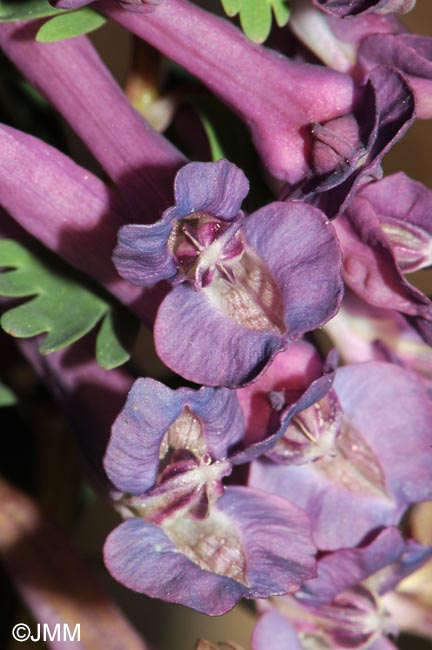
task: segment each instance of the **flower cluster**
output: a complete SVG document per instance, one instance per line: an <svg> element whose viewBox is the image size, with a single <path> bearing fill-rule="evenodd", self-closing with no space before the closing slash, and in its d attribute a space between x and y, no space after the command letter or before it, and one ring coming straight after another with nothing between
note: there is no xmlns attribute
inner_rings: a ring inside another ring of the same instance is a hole
<svg viewBox="0 0 432 650"><path fill-rule="evenodd" d="M248 127L255 164L248 175L221 154L210 162L205 134L217 139L209 119L189 104L192 93L182 77L168 101L171 124L190 145L187 153L207 160L193 163L134 110L85 36L50 44L35 41L39 21L0 23L0 47L20 71L67 120L110 177L109 185L50 144L10 124L0 125L1 236L27 245L31 234L127 307L153 334L156 352L166 367L165 382L139 375L139 363L104 371L90 358L88 339L42 360L31 341L20 344L23 352L63 403L76 431L79 447L99 487L109 496L123 520L107 537L103 553L108 571L129 589L211 615L225 614L242 598L257 599L258 620L252 639L252 650L392 649L388 638L404 628L397 588L431 559L432 546L406 537L399 526L414 504L432 499L432 301L404 276L432 265L432 191L401 173L383 177L382 158L417 118L431 118L431 39L407 33L395 15L412 9L413 0L292 0L292 17L283 32L293 41L289 57L275 36L273 49L250 42L236 26L187 0L98 1L96 9L175 62L200 81L207 99L217 97ZM27 297L18 262L0 256L0 266L17 271L2 296ZM113 346L114 317L110 312L100 329L100 348ZM79 10L88 0L59 0L55 7ZM54 330L55 316L46 314L37 333ZM332 341L326 357L319 330ZM252 191L258 182L265 186L265 200ZM426 624L417 629L432 636Z"/></svg>

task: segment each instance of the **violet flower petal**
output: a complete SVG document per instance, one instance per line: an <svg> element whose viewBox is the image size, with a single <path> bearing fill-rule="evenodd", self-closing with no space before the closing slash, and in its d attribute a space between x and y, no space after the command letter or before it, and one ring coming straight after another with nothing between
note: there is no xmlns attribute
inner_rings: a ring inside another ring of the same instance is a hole
<svg viewBox="0 0 432 650"><path fill-rule="evenodd" d="M402 34L369 35L361 42L358 52L358 64L365 73L380 64L392 65L401 71L407 78L413 89L416 101L416 117L423 119L428 119L432 117L432 38L418 35L401 33Z"/></svg>
<svg viewBox="0 0 432 650"><path fill-rule="evenodd" d="M37 43L33 38L41 21L30 21L23 23L0 23L0 47L23 74L57 109L89 148L124 194L134 214L134 221L153 222L172 201L172 180L176 171L185 161L183 155L161 135L155 132L141 116L133 109L86 37L79 37L55 43Z"/></svg>
<svg viewBox="0 0 432 650"><path fill-rule="evenodd" d="M175 278L178 270L174 258L167 250L167 244L172 227L172 211L168 211L160 221L150 226L133 224L124 226L119 230L117 245L114 250L113 261L120 275L133 284L140 286L151 286L162 280Z"/></svg>
<svg viewBox="0 0 432 650"><path fill-rule="evenodd" d="M208 615L220 615L230 610L247 592L246 586L230 578L202 569L179 550L160 528L141 519L133 518L122 524L111 533L105 542L104 559L106 566L115 579L130 589L164 601L180 603Z"/></svg>
<svg viewBox="0 0 432 650"><path fill-rule="evenodd" d="M280 650L284 649L295 650L304 650L303 646L300 641L294 629L286 619L274 609L267 612L260 618L255 626L252 634L251 645L251 650Z"/></svg>
<svg viewBox="0 0 432 650"><path fill-rule="evenodd" d="M210 615L217 615L227 612L242 597L265 597L295 590L315 573L314 548L310 541L309 523L306 515L283 499L266 495L248 488L229 487L213 507L216 512L214 530L205 534L210 545L200 547L196 537L201 526L208 526L208 522L181 518L170 525L171 536L176 539L176 526L180 532L178 547L162 529L137 518L130 519L111 533L106 542L104 552L107 567L115 578L130 588L164 600L183 604ZM228 524L233 531L233 539L218 538L218 532L226 537L227 533L218 529L218 522ZM244 553L245 563L240 572L233 572ZM242 574L242 582L224 575L224 571L235 575ZM241 545L238 550L237 534ZM291 544L286 544L287 534Z"/></svg>
<svg viewBox="0 0 432 650"><path fill-rule="evenodd" d="M165 211L160 221L150 226L138 225L127 225L120 230L118 243L113 258L115 265L122 277L137 285L150 286L163 279L172 279L177 273L177 264L168 247L169 239L174 220L201 214L227 221L233 220L239 215L241 204L249 189L249 184L243 172L233 164L224 159L211 164L196 162L187 164L177 173L174 186L175 206Z"/></svg>
<svg viewBox="0 0 432 650"><path fill-rule="evenodd" d="M343 483L343 471L340 476L342 484L337 482L336 466L331 458L300 466L283 466L260 462L253 462L250 479L251 485L282 495L289 495L290 500L310 513L313 524L314 539L320 549L334 549L358 544L372 529L397 523L409 503L431 499L431 438L430 434L431 404L426 392L413 374L390 364L372 362L342 368L337 371L334 386L345 415L348 426L359 432L363 441L356 444L362 446L374 455L378 473L382 473L381 479L371 479L383 484L377 492L355 484L354 477L346 475L346 484ZM372 467L369 460L364 469L369 473ZM407 449L411 460L407 463Z"/></svg>
<svg viewBox="0 0 432 650"><path fill-rule="evenodd" d="M326 555L318 561L318 576L310 580L303 586L301 591L307 601L316 604L329 602L346 589L362 582L385 567L392 564L401 558L406 548L406 544L399 530L393 526L384 530L369 544L363 547L338 550Z"/></svg>
<svg viewBox="0 0 432 650"><path fill-rule="evenodd" d="M353 20L342 20L324 12L311 4L310 0L295 0L291 5L291 14L288 26L301 41L324 63L331 68L341 72L351 72L355 78L358 76L355 67L357 56L358 45L365 37L371 34L396 33L403 30L402 24L392 15L371 13L357 17Z"/></svg>
<svg viewBox="0 0 432 650"><path fill-rule="evenodd" d="M284 391L283 400L286 404L286 391L295 396L301 395L322 373L322 358L314 346L304 341L299 341L291 344L286 351L277 355L258 380L236 391L238 399L245 417L245 444L249 445L262 440L271 429L271 421L275 409L270 398L271 393Z"/></svg>
<svg viewBox="0 0 432 650"><path fill-rule="evenodd" d="M297 204L272 203L247 218L242 226L245 242L266 266L281 293L285 332L268 326L257 327L240 324L214 304L213 290L195 291L191 286L178 285L167 296L159 309L155 326L155 340L158 353L162 360L176 372L195 382L210 385L238 386L249 381L263 370L275 353L287 346L288 342L300 337L305 332L319 327L336 313L342 297L342 283L340 277L340 251L331 226L320 212L311 207ZM180 341L171 334L178 323L182 323L182 337Z"/></svg>
<svg viewBox="0 0 432 650"><path fill-rule="evenodd" d="M197 383L208 385L234 387L246 383L255 377L262 371L269 361L283 346L282 337L274 332L256 331L244 327L228 319L223 313L218 311L198 292L188 285L182 284L173 288L163 301L158 311L154 331L156 349L161 359L178 374ZM180 333L180 338L173 334Z"/></svg>
<svg viewBox="0 0 432 650"><path fill-rule="evenodd" d="M313 4L324 11L338 18L345 18L349 16L355 16L367 14L372 12L387 13L393 12L406 13L410 11L415 5L416 0L313 0Z"/></svg>
<svg viewBox="0 0 432 650"><path fill-rule="evenodd" d="M288 340L296 339L306 332L317 328L337 313L342 296L343 289L340 277L340 252L332 227L320 212L307 206L293 203L273 203L259 210L247 218L242 229L248 243L266 264L281 289L284 302L284 318L287 329Z"/></svg>
<svg viewBox="0 0 432 650"><path fill-rule="evenodd" d="M398 267L390 243L381 226L379 217L373 206L366 197L370 191L367 189L365 196L360 192L343 215L339 216L334 224L344 253L343 277L348 286L365 301L378 307L391 308L413 316L432 317L432 307L429 299L405 279ZM372 197L376 196L372 189Z"/></svg>
<svg viewBox="0 0 432 650"><path fill-rule="evenodd" d="M220 160L210 165L208 163L194 162L187 165L180 169L176 176L174 188L175 198L175 207L173 211L174 217L178 219L195 213L202 212L226 221L231 221L239 214L242 202L249 192L249 183L242 170L226 160Z"/></svg>
<svg viewBox="0 0 432 650"><path fill-rule="evenodd" d="M139 494L150 489L155 483L159 468L161 444L165 435L186 407L198 418L202 431L202 439L190 443L205 446L205 453L211 454L214 460L224 458L228 455L229 448L239 440L243 433L243 417L234 392L222 388L218 389L204 388L198 391L187 389L172 390L159 382L149 378L136 380L130 392L126 404L113 426L112 433L105 457L105 469L112 482L121 490L135 494Z"/></svg>
<svg viewBox="0 0 432 650"><path fill-rule="evenodd" d="M390 244L399 268L406 274L432 265L432 224L430 218L432 210L432 191L421 183L413 180L401 172L384 178L376 183L370 183L362 188L360 195L366 198L373 207L379 222Z"/></svg>

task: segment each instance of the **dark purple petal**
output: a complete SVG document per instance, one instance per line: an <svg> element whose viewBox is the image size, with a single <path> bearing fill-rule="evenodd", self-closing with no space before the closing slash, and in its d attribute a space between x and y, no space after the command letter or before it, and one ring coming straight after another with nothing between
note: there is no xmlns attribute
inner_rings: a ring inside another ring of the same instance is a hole
<svg viewBox="0 0 432 650"><path fill-rule="evenodd" d="M390 364L372 362L342 368L337 371L334 386L345 415L347 428L342 433L336 449L341 448L336 455L302 466L283 466L256 461L252 466L250 481L251 485L285 496L309 513L313 523L314 539L320 549L332 549L357 545L372 529L397 523L409 503L430 499L432 492L432 476L430 423L432 416L430 401L423 387L413 374Z"/></svg>
<svg viewBox="0 0 432 650"><path fill-rule="evenodd" d="M233 220L239 213L241 205L249 190L249 183L243 172L233 164L224 159L210 164L199 162L190 163L182 168L177 174L175 182L175 200L176 204L173 217L180 218L200 212L228 221Z"/></svg>
<svg viewBox="0 0 432 650"><path fill-rule="evenodd" d="M401 71L407 78L414 91L416 102L416 116L423 119L429 119L432 115L432 38L418 35L401 33L402 34L389 34L369 35L361 42L358 53L358 63L364 71L368 71L381 64L393 66Z"/></svg>
<svg viewBox="0 0 432 650"><path fill-rule="evenodd" d="M167 215L154 225L128 225L121 228L118 235L118 241L113 256L113 261L120 275L133 284L140 286L151 286L162 280L174 277L177 272L175 261L168 249L167 244L172 226L172 219Z"/></svg>
<svg viewBox="0 0 432 650"><path fill-rule="evenodd" d="M190 285L182 284L174 287L164 300L158 311L154 332L157 351L164 363L186 379L207 385L234 387L248 382L262 371L276 352L283 347L283 338L273 331L258 331L246 328L227 318L223 312L216 309L201 292L195 291Z"/></svg>
<svg viewBox="0 0 432 650"><path fill-rule="evenodd" d="M235 392L225 388L203 388L198 391L193 391L186 389L181 389L184 397L193 413L199 418L203 426L203 435L207 449L214 459L222 459L227 457L231 447L240 441L244 434L244 417Z"/></svg>
<svg viewBox="0 0 432 650"><path fill-rule="evenodd" d="M345 18L349 16L356 16L373 12L387 13L392 12L405 13L411 10L415 4L415 0L313 0L313 4L324 11L338 18Z"/></svg>
<svg viewBox="0 0 432 650"><path fill-rule="evenodd" d="M290 340L296 339L306 332L321 326L337 312L342 297L343 287L340 275L341 254L332 226L325 218L323 214L309 206L289 203L273 203L259 210L247 218L242 229L248 243L267 266L282 292L284 318L287 331L285 337Z"/></svg>
<svg viewBox="0 0 432 650"><path fill-rule="evenodd" d="M258 621L253 631L251 642L251 646L252 650L304 650L300 642L294 629L286 619L275 610L270 610L263 615Z"/></svg>
<svg viewBox="0 0 432 650"><path fill-rule="evenodd" d="M414 118L414 98L409 86L402 75L393 68L382 65L372 71L362 92L360 100L354 108L352 115L314 125L311 132L314 140L312 155L316 159L318 166L316 174L296 185L287 185L282 192L283 198L299 201L305 201L318 206L330 217L335 216L347 207L361 184L368 179L381 176L382 172L380 164L383 157L408 129ZM359 131L356 137L355 128Z"/></svg>
<svg viewBox="0 0 432 650"><path fill-rule="evenodd" d="M331 68L341 72L347 72L356 73L355 64L356 64L358 44L367 36L371 34L394 33L401 31L403 27L393 15L372 13L358 17L354 20L343 21L312 6L310 0L297 0L291 8L291 14L288 26L303 43L324 63Z"/></svg>
<svg viewBox="0 0 432 650"><path fill-rule="evenodd" d="M428 317L432 317L432 307L428 298L405 279L398 267L389 241L381 226L379 218L372 204L359 192L345 213L337 218L335 226L344 254L343 277L348 286L365 301L378 307L397 310L410 315Z"/></svg>

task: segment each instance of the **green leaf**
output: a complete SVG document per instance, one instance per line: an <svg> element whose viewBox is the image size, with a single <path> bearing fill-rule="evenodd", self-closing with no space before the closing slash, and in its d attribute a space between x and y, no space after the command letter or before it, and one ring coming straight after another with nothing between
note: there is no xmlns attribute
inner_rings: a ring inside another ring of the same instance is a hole
<svg viewBox="0 0 432 650"><path fill-rule="evenodd" d="M237 15L239 12L242 4L242 0L221 0L222 2L223 8L225 12L229 17L233 17Z"/></svg>
<svg viewBox="0 0 432 650"><path fill-rule="evenodd" d="M17 400L15 394L6 386L0 381L0 407L12 406L12 405L16 404Z"/></svg>
<svg viewBox="0 0 432 650"><path fill-rule="evenodd" d="M138 321L127 313L127 315L118 309L114 308L107 313L103 320L96 342L96 358L99 365L104 369L108 370L120 366L129 360L130 356L129 351L132 347L138 333L139 325Z"/></svg>
<svg viewBox="0 0 432 650"><path fill-rule="evenodd" d="M54 8L49 4L48 0L0 0L0 22L18 21L27 20L44 17L56 15L64 12L64 10Z"/></svg>
<svg viewBox="0 0 432 650"><path fill-rule="evenodd" d="M209 141L211 155L213 160L223 157L238 165L245 173L247 177L255 179L244 205L246 211L250 212L273 200L271 194L263 180L260 171L260 164L258 156L254 148L246 126L242 122L232 111L213 96L200 93L190 93L188 100L198 113L201 119Z"/></svg>
<svg viewBox="0 0 432 650"><path fill-rule="evenodd" d="M290 13L286 0L221 0L225 12L228 16L233 17L240 13L240 21L242 29L247 36L254 42L261 43L265 41L270 34L272 23L272 10L277 24L280 28L286 25L289 19Z"/></svg>
<svg viewBox="0 0 432 650"><path fill-rule="evenodd" d="M104 17L94 10L88 7L84 7L78 10L58 15L45 22L38 31L36 35L36 41L43 43L58 41L74 37L94 31L103 25L107 21Z"/></svg>
<svg viewBox="0 0 432 650"><path fill-rule="evenodd" d="M112 313L115 308L111 303L85 288L81 284L64 272L60 272L47 264L16 241L4 239L0 241L0 267L7 269L0 274L0 295L19 298L29 297L30 300L5 312L0 319L0 325L8 334L20 338L25 338L47 333L39 348L41 354L47 354L66 347L84 336L99 322L105 318L97 338L97 348L102 348L101 356L103 363L102 367L112 368L125 362L129 357L123 341L118 340L113 326L105 325L107 317L111 318Z"/></svg>
<svg viewBox="0 0 432 650"><path fill-rule="evenodd" d="M211 153L212 161L216 161L225 158L226 156L224 152L214 126L210 120L201 111L200 116L201 120L208 139Z"/></svg>
<svg viewBox="0 0 432 650"><path fill-rule="evenodd" d="M240 20L241 26L245 34L253 41L259 43L264 42L270 33L272 22L272 12L269 0L243 0L240 12Z"/></svg>
<svg viewBox="0 0 432 650"><path fill-rule="evenodd" d="M288 22L290 15L290 10L287 5L285 0L270 0L273 11L277 25L281 27L285 26Z"/></svg>

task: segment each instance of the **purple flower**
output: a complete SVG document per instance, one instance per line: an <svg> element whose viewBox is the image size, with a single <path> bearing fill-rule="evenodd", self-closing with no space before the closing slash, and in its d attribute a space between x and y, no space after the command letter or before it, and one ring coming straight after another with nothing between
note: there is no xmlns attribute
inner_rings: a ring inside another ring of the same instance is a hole
<svg viewBox="0 0 432 650"><path fill-rule="evenodd" d="M114 7L101 5L102 12L145 40L186 68L240 115L250 129L256 147L268 171L278 179L287 181L288 185L283 196L300 200L317 201L317 195L325 194L320 205L329 216L337 214L341 205L349 200L362 177L379 174L380 159L405 131L413 118L414 104L412 94L405 80L395 69L383 67L373 72L364 87L357 87L349 75L337 73L324 67L295 62L252 43L230 24L183 0L166 0L149 17L133 16ZM202 48L195 38L198 32L206 47Z"/></svg>
<svg viewBox="0 0 432 650"><path fill-rule="evenodd" d="M414 114L414 101L412 93L404 78L395 69L385 66L381 66L372 70L353 109L351 114L324 123L312 125L314 143L312 155L312 165L314 173L296 185L287 184L281 195L285 199L305 201L319 207L331 218L346 209L360 187L369 180L382 177L381 159L404 133L413 120Z"/></svg>
<svg viewBox="0 0 432 650"><path fill-rule="evenodd" d="M338 18L345 18L349 16L355 16L367 14L374 12L381 13L388 13L392 12L407 13L414 7L416 0L313 0L313 4L324 11Z"/></svg>
<svg viewBox="0 0 432 650"><path fill-rule="evenodd" d="M341 20L333 15L324 12L313 6L309 0L296 0L292 7L292 12L289 23L289 27L302 42L324 63L332 69L351 74L357 79L360 75L356 66L358 47L362 40L370 35L393 34L404 30L402 25L391 13L386 15L374 13L354 17L349 20Z"/></svg>
<svg viewBox="0 0 432 650"><path fill-rule="evenodd" d="M311 344L301 341L291 345L287 351L277 356L257 381L237 390L237 394L245 419L245 435L243 443L244 450L236 452L233 459L234 463L249 461L262 454L271 453L273 448L278 448L282 444L280 440L291 423L299 421L303 413L308 412L311 405L323 399L330 389L334 380L336 361L334 353L330 353L328 358L324 364L319 354ZM303 444L308 441L303 434L298 441L293 440L293 445L299 451L306 451ZM313 458L317 458L317 450L312 451ZM310 445L310 452L314 446Z"/></svg>
<svg viewBox="0 0 432 650"><path fill-rule="evenodd" d="M332 227L318 210L306 205L285 203L272 203L245 218L239 207L248 190L248 183L240 169L226 161L214 163L190 163L177 174L175 185L176 206L166 211L160 221L150 226L132 225L121 228L113 260L121 275L135 284L146 286L167 278L174 286L160 306L155 323L155 338L158 354L167 365L183 376L201 384L233 386L245 383L261 372L275 354L306 332L320 326L337 311L341 299L340 252Z"/></svg>
<svg viewBox="0 0 432 650"><path fill-rule="evenodd" d="M430 265L432 234L429 222L432 194L430 190L400 173L363 187L343 215L339 216L334 224L344 253L343 276L348 286L365 301L375 306L398 310L410 316L419 317L428 321L432 321L432 305L427 297L405 279L403 274Z"/></svg>
<svg viewBox="0 0 432 650"><path fill-rule="evenodd" d="M252 650L276 650L280 648L319 650L330 648L337 650L350 649L390 650L396 648L385 636L398 633L398 619L391 616L386 607L386 598L403 578L413 573L429 559L432 552L432 547L424 547L412 541L404 541L400 532L393 527L380 532L367 546L351 549L344 549L325 555L318 563L318 577L307 582L295 595L274 599L271 605L266 604L261 607L267 611L258 623L254 631L252 643Z"/></svg>
<svg viewBox="0 0 432 650"><path fill-rule="evenodd" d="M347 363L357 363L365 361L376 360L388 361L413 370L424 384L428 392L432 397L432 349L430 345L426 344L418 332L412 327L404 316L397 311L375 307L370 305L348 291L337 315L325 326L326 332L330 335L342 358Z"/></svg>
<svg viewBox="0 0 432 650"><path fill-rule="evenodd" d="M374 528L397 523L410 503L430 499L432 495L432 458L430 425L432 414L432 404L422 384L413 373L394 365L380 362L372 362L343 367L337 370L333 387L324 398L294 418L270 454L275 462L255 461L251 468L250 485L288 498L309 513L312 519L314 540L320 549L332 549L356 545ZM315 457L315 462L308 462Z"/></svg>
<svg viewBox="0 0 432 650"><path fill-rule="evenodd" d="M361 42L358 53L358 59L359 67L366 73L378 65L392 65L401 71L406 77L414 92L416 103L416 117L423 119L428 119L432 117L432 38L413 34L397 33L382 35L370 35Z"/></svg>
<svg viewBox="0 0 432 650"><path fill-rule="evenodd" d="M127 520L109 535L105 547L105 562L115 578L130 588L164 600L184 604L211 615L221 614L231 609L241 597L266 597L296 590L304 580L314 576L314 548L311 542L308 516L284 499L270 496L249 488L236 486L223 487L221 480L231 472L230 450L242 438L244 426L242 413L234 392L224 388L181 389L174 391L151 379L139 379L133 386L124 409L115 422L105 461L108 476L123 494L119 495L118 504Z"/></svg>
<svg viewBox="0 0 432 650"><path fill-rule="evenodd" d="M142 116L137 113L130 104L88 39L84 36L52 43L39 43L35 41L35 34L40 25L36 20L22 23L0 23L0 47L33 86L39 90L61 114L93 154L122 193L135 219L140 222L149 222L172 202L172 181L177 170L186 160L181 153L162 136L151 129ZM29 182L26 174L25 183Z"/></svg>

